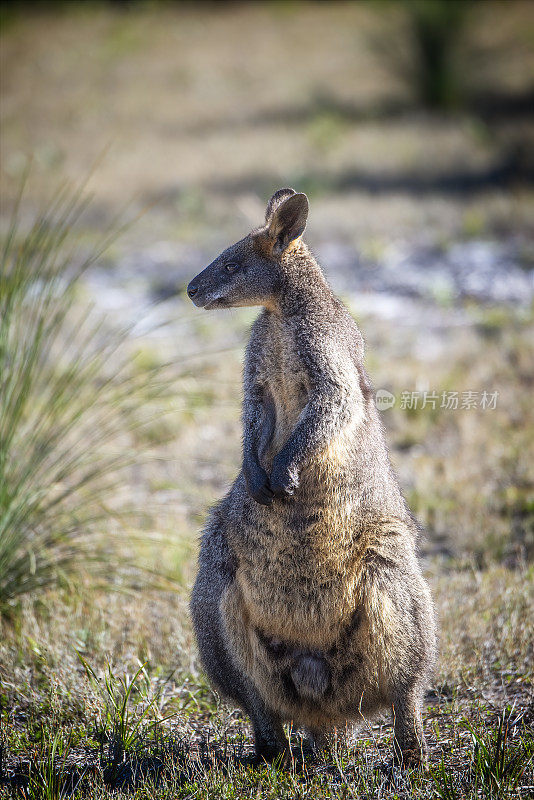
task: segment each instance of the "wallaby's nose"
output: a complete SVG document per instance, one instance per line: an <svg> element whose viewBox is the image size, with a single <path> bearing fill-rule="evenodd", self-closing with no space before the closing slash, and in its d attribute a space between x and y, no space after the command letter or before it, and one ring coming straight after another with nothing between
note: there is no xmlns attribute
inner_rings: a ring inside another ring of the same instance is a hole
<svg viewBox="0 0 534 800"><path fill-rule="evenodd" d="M193 298L195 294L196 294L198 290L197 286L191 283L190 283L187 288L187 293L190 298Z"/></svg>

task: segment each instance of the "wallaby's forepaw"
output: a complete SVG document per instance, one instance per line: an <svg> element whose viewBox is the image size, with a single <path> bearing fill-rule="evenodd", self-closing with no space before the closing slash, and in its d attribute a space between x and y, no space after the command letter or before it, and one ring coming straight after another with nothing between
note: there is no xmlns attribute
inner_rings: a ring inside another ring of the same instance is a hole
<svg viewBox="0 0 534 800"><path fill-rule="evenodd" d="M275 457L273 464L271 475L269 480L271 489L275 497L279 499L290 497L293 495L299 484L299 480L296 471L291 469L286 465L282 463L278 463Z"/></svg>
<svg viewBox="0 0 534 800"><path fill-rule="evenodd" d="M274 494L267 482L258 487L254 490L250 492L252 498L258 503L264 505L270 505L274 498Z"/></svg>
<svg viewBox="0 0 534 800"><path fill-rule="evenodd" d="M250 469L245 472L245 480L248 492L253 499L258 503L264 505L270 505L274 499L274 494L271 488L268 473L261 467L258 465L252 470Z"/></svg>

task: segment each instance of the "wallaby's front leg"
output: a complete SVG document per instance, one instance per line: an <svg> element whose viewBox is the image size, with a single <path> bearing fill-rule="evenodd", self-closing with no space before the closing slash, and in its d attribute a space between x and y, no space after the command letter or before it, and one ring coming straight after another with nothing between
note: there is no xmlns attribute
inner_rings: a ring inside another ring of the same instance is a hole
<svg viewBox="0 0 534 800"><path fill-rule="evenodd" d="M244 416L243 465L244 474L247 490L255 501L264 505L269 505L272 501L274 496L270 486L269 477L261 462L270 444L275 428L276 414L274 402L269 392L256 385L251 388L246 397Z"/></svg>
<svg viewBox="0 0 534 800"><path fill-rule="evenodd" d="M276 497L281 498L293 495L299 484L300 472L303 463L322 447L327 445L341 428L347 423L352 412L353 399L345 388L324 377L313 390L293 432L282 449L274 458L270 479L270 486Z"/></svg>

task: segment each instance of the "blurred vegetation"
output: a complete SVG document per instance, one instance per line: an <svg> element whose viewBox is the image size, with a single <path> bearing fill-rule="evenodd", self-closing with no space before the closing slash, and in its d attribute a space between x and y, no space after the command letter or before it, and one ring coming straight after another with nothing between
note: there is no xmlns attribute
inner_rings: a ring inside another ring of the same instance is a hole
<svg viewBox="0 0 534 800"><path fill-rule="evenodd" d="M467 18L473 4L474 0L401 0L408 16L410 33L413 41L415 67L408 74L417 98L424 107L445 110L457 107L465 97L465 77L458 60L458 53Z"/></svg>
<svg viewBox="0 0 534 800"><path fill-rule="evenodd" d="M117 551L122 527L121 516L110 500L123 486L126 468L142 459L130 436L143 425L138 409L150 406L166 389L159 370L133 370L130 350L126 347L129 331L115 328L75 301L82 275L116 237L120 229L115 221L102 234L100 244L83 253L75 226L90 205L87 196L63 186L29 228L25 225L19 200L3 244L0 269L0 607L3 613L21 596L88 571L111 583L118 574L132 568Z"/></svg>

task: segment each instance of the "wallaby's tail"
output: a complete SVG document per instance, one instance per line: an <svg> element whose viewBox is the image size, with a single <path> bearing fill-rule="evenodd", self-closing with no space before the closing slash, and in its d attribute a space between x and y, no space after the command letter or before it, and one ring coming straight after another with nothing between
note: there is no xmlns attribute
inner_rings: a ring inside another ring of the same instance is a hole
<svg viewBox="0 0 534 800"><path fill-rule="evenodd" d="M298 693L301 697L313 700L318 700L322 698L329 687L331 678L330 669L324 657L317 655L307 654L299 657L291 669L291 677Z"/></svg>

